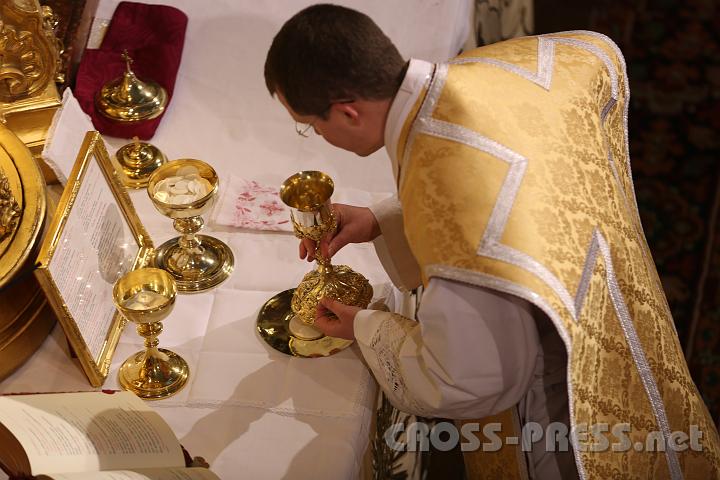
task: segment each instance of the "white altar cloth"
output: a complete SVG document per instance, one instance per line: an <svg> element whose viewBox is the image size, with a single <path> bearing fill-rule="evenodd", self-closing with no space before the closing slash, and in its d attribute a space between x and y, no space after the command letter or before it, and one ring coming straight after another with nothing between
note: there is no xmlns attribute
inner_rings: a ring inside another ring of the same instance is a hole
<svg viewBox="0 0 720 480"><path fill-rule="evenodd" d="M329 358L313 359L290 358L269 348L255 332L256 315L264 302L276 293L295 286L312 265L297 258L297 240L289 233L244 230L208 223L203 232L227 241L236 256L233 275L217 289L196 295L180 295L160 337L160 346L174 350L189 361L192 380L176 397L153 403L191 454L205 457L222 479L341 479L358 477L367 448L377 388L354 347ZM222 181L236 175L274 186L299 169L323 170L333 178L337 186L364 190L373 194L390 194L394 189L389 161L383 150L365 159L333 148L317 136L299 137L287 112L267 93L262 74L265 55L272 38L285 20L311 2L304 0L282 1L182 0L167 2L183 10L190 19L174 97L152 142L171 158L199 158L214 166ZM396 42L402 54L438 62L455 54L466 39L470 0L369 0L339 3L364 10ZM46 391L91 390L80 368L68 359L63 332L58 326L31 360L0 385L0 393ZM370 245L351 245L340 251L333 262L347 264L368 277L379 295L388 281ZM131 199L156 246L176 235L169 220L154 210L145 191L131 191ZM141 348L141 340L130 325L123 334L104 388L117 389L117 369L127 356ZM111 18L117 0L101 0L95 25ZM105 138L111 154L128 140Z"/></svg>

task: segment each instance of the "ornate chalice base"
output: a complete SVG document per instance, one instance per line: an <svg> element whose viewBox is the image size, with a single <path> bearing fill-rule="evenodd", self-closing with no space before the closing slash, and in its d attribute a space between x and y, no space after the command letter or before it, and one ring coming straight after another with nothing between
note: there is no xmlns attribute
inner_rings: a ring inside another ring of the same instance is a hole
<svg viewBox="0 0 720 480"><path fill-rule="evenodd" d="M204 235L195 235L200 244L187 248L183 248L184 237L176 237L164 243L158 247L151 263L155 267L168 271L174 277L179 291L186 293L197 293L215 287L229 277L233 270L234 258L232 251L225 243L213 237Z"/></svg>
<svg viewBox="0 0 720 480"><path fill-rule="evenodd" d="M159 348L153 355L149 355L144 351L131 355L122 365L118 374L118 380L123 389L133 392L139 397L149 400L163 399L173 395L182 389L185 385L189 376L189 366L183 358L170 350Z"/></svg>
<svg viewBox="0 0 720 480"><path fill-rule="evenodd" d="M311 340L302 340L290 334L289 325L295 315L291 308L291 304L295 289L290 289L279 293L271 298L264 304L259 313L256 324L257 331L263 340L274 349L288 355L300 357L324 357L332 355L352 345L353 341L349 340L325 336Z"/></svg>
<svg viewBox="0 0 720 480"><path fill-rule="evenodd" d="M306 274L295 290L291 305L298 318L306 324L311 326L314 321L319 303L323 297L333 298L343 304L358 306L364 309L370 302L374 291L366 278L345 265L332 265L328 263L320 263L319 259L316 269Z"/></svg>
<svg viewBox="0 0 720 480"><path fill-rule="evenodd" d="M319 259L317 269L306 274L294 292L291 303L291 309L295 314L290 321L288 327L291 334L295 339L295 348L303 348L304 342L322 339L323 335L313 324L318 306L323 297L333 298L345 304L366 307L372 298L373 290L366 278L345 265L332 265L323 259L321 264Z"/></svg>

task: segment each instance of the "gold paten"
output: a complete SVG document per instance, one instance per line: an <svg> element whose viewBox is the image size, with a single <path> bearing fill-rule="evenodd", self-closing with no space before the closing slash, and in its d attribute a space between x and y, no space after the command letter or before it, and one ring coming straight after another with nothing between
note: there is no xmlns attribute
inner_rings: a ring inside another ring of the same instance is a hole
<svg viewBox="0 0 720 480"><path fill-rule="evenodd" d="M156 82L150 81L143 81L137 78L131 67L132 60L126 50L121 54L126 63L126 70L123 76L115 79L103 86L96 96L95 100L96 108L101 114L110 119L121 122L133 122L155 118L162 114L167 104L168 98L166 90Z"/></svg>
<svg viewBox="0 0 720 480"><path fill-rule="evenodd" d="M49 7L41 7L37 0L0 0L0 121L12 130L31 151L40 165L47 180L56 180L54 173L41 161L40 157L53 116L62 103L54 81L57 74L60 61L61 47L53 32L53 15Z"/></svg>
<svg viewBox="0 0 720 480"><path fill-rule="evenodd" d="M294 291L287 315L287 333L292 337L288 341L293 347L293 354L301 356L322 356L329 355L348 347L353 341L324 337L323 333L313 326L318 306L322 297L329 297L348 305L366 307L372 298L373 290L366 278L345 265L335 266L316 248L317 269L308 273ZM337 223L330 201L334 188L334 183L328 175L318 171L302 171L288 178L281 186L280 195L283 202L290 207L295 235L300 239L307 238L312 240L319 246L320 239L335 231ZM265 320L262 311L258 321L258 329ZM274 344L282 341L274 342L263 336L270 345L277 349ZM326 353L318 355L318 351ZM278 335L282 335L278 329Z"/></svg>
<svg viewBox="0 0 720 480"><path fill-rule="evenodd" d="M234 267L234 257L230 248L223 242L213 237L204 235L196 235L204 225L202 215L208 212L215 203L219 187L219 179L214 169L208 164L202 161L193 159L179 159L164 164L153 172L148 183L148 194L156 209L164 215L174 220L173 226L181 235L170 240L158 247L152 265L167 271L175 278L179 292L190 293L201 292L216 286L229 277ZM188 167L195 168L201 177L208 181L212 187L211 191L203 197L194 202L186 204L171 204L160 201L154 195L157 184L167 178L177 175L180 170Z"/></svg>
<svg viewBox="0 0 720 480"><path fill-rule="evenodd" d="M138 334L145 339L145 350L132 355L124 362L118 373L120 386L144 399L153 400L166 398L180 391L186 385L189 375L189 366L183 358L170 350L158 348L158 336L163 330L162 321L173 311L177 290L174 278L164 270L153 268L141 268L128 273L116 282L113 289L113 300L117 308L125 318L136 324ZM136 309L126 306L127 300L140 292L154 292L162 297L162 302L153 308L145 309Z"/></svg>
<svg viewBox="0 0 720 480"><path fill-rule="evenodd" d="M291 335L288 324L295 315L291 307L291 302L294 295L295 289L290 289L279 293L267 301L260 310L257 321L257 330L260 336L274 349L286 354L301 357L323 357L331 355L346 348L352 344L351 340L337 338L325 336L314 340L301 340Z"/></svg>
<svg viewBox="0 0 720 480"><path fill-rule="evenodd" d="M167 161L166 156L156 147L150 143L140 142L136 136L132 143L126 144L117 151L116 156L117 161L124 175L122 179L125 186L132 188L143 188L147 186L150 175L159 167Z"/></svg>

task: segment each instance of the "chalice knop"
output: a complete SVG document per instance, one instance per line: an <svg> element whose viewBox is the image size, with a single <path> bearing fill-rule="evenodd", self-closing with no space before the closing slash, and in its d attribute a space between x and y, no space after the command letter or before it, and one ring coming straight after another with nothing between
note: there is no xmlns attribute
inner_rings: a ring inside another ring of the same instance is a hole
<svg viewBox="0 0 720 480"><path fill-rule="evenodd" d="M177 393L186 384L189 374L189 367L184 359L170 350L157 348L158 342L157 336L162 332L163 327L161 321L171 313L176 299L177 289L173 277L164 270L153 268L139 268L128 273L116 281L113 290L113 299L116 307L125 318L137 325L137 333L145 339L145 350L133 354L124 362L119 371L119 384L125 389L144 399L162 399Z"/></svg>
<svg viewBox="0 0 720 480"><path fill-rule="evenodd" d="M178 159L164 164L153 172L148 182L148 193L156 209L164 215L174 220L174 228L182 235L169 240L158 247L152 262L152 266L166 270L174 277L179 291L189 293L200 292L216 286L228 278L233 269L234 257L230 248L223 242L211 236L197 234L204 225L202 215L210 210L216 200L219 186L219 179L214 169L208 164L202 161L193 159Z"/></svg>
<svg viewBox="0 0 720 480"><path fill-rule="evenodd" d="M288 178L281 186L280 195L282 201L291 209L291 218L295 235L299 238L308 238L316 243L315 255L317 268L305 275L293 294L291 308L295 315L290 321L288 328L291 335L301 342L319 339L324 335L313 325L318 305L323 297L329 297L348 305L367 307L372 297L373 290L366 278L345 265L332 265L329 258L325 258L320 251L319 243L322 238L336 230L338 224L330 201L334 188L334 183L328 175L318 171L302 171ZM351 342L346 341L340 349L347 347Z"/></svg>

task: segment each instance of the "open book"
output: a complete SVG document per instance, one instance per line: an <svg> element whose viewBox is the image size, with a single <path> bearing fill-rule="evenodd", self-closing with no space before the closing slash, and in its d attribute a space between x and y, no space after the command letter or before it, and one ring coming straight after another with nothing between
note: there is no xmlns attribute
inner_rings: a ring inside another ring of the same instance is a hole
<svg viewBox="0 0 720 480"><path fill-rule="evenodd" d="M158 414L133 394L126 392L110 394L99 392L72 393L0 396L0 465L11 478L35 477L39 479L68 480L219 480L218 476L205 468L187 468L182 448L169 426Z"/></svg>

